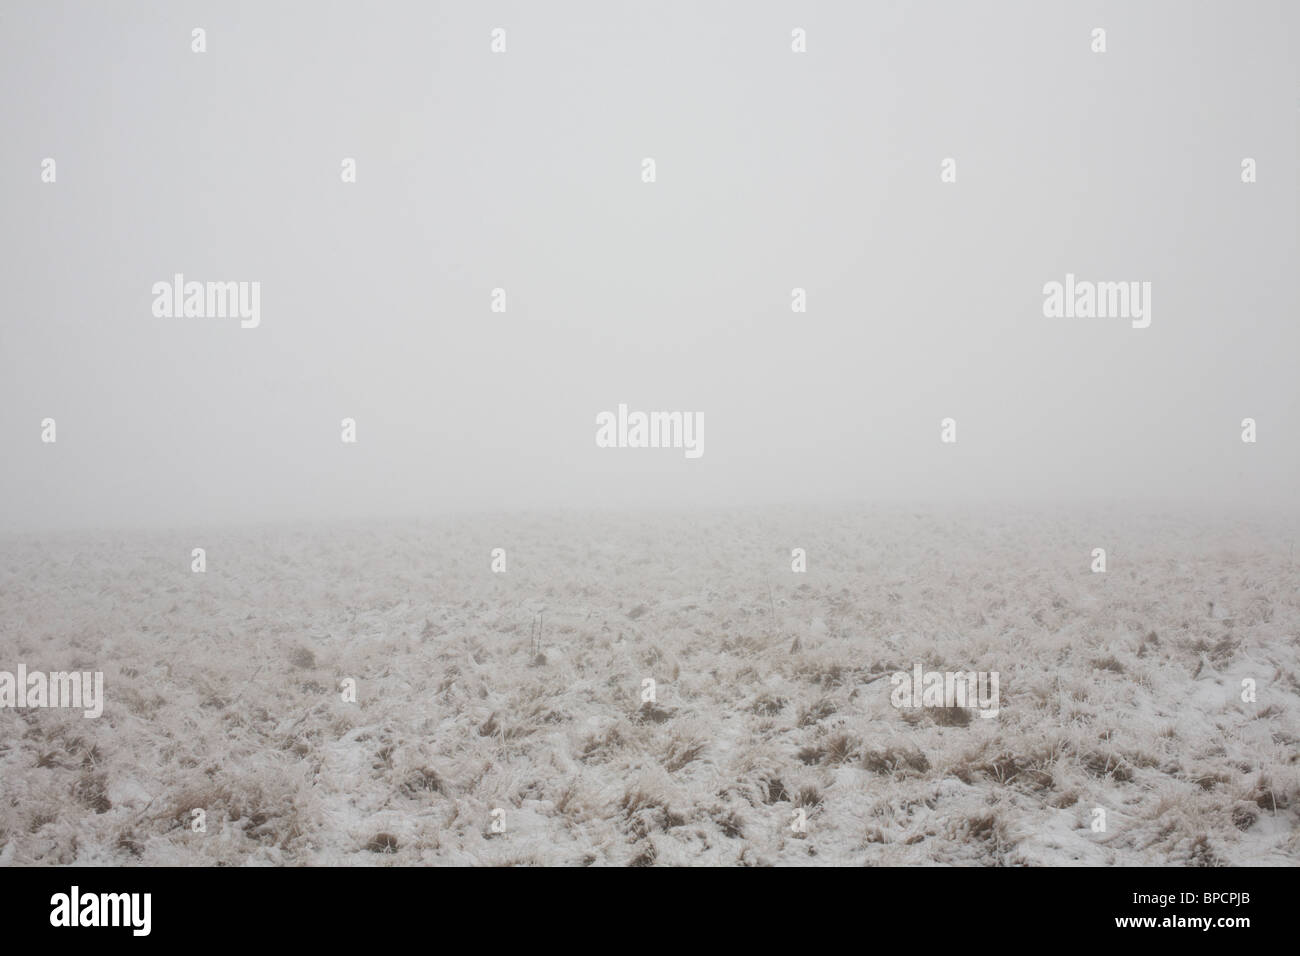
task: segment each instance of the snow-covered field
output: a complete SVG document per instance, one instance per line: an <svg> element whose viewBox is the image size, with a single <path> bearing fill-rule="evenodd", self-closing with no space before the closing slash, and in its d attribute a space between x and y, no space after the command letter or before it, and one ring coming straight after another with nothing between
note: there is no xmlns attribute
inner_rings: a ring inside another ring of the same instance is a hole
<svg viewBox="0 0 1300 956"><path fill-rule="evenodd" d="M1296 522L1072 511L1066 513L871 511L487 515L427 522L209 532L14 536L0 540L0 669L103 671L107 704L98 720L62 709L0 709L0 864L537 864L592 865L1053 864L1294 865L1300 861L1300 577L1293 552ZM889 676L920 664L927 670L998 672L1001 712L987 719L951 708L895 709ZM791 548L806 549L808 572L791 572ZM207 572L191 572L192 548L206 548ZM491 572L491 549L506 549L507 572ZM1089 570L1095 547L1107 549L1107 572ZM643 679L655 680L655 704L641 704ZM343 701L340 682L356 680L357 702ZM1243 678L1255 680L1257 701L1242 701Z"/></svg>

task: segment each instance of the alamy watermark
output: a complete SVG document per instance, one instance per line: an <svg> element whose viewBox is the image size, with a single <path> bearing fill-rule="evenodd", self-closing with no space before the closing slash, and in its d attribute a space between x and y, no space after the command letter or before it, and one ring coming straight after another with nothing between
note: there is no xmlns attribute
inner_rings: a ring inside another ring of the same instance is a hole
<svg viewBox="0 0 1300 956"><path fill-rule="evenodd" d="M699 412L629 412L626 404L619 403L617 413L602 410L596 417L597 430L595 438L597 446L603 448L682 448L687 459L697 459L703 455L703 414Z"/></svg>
<svg viewBox="0 0 1300 956"><path fill-rule="evenodd" d="M84 717L93 719L103 715L103 672L55 672L27 671L25 664L19 664L16 673L0 670L0 708L82 708Z"/></svg>
<svg viewBox="0 0 1300 956"><path fill-rule="evenodd" d="M1043 286L1043 316L1050 318L1131 318L1133 328L1145 329L1151 324L1151 281L1102 281L1076 280L1074 273L1067 273L1064 282L1050 281Z"/></svg>
<svg viewBox="0 0 1300 956"><path fill-rule="evenodd" d="M891 675L891 683L894 687L890 699L894 708L953 707L978 709L980 718L995 718L999 711L999 672L952 672L924 671L921 663L916 663L911 674L901 671Z"/></svg>
<svg viewBox="0 0 1300 956"><path fill-rule="evenodd" d="M163 280L154 283L151 290L154 297L151 314L160 318L241 318L241 328L256 328L260 323L260 281L185 281L184 274L176 273L170 282Z"/></svg>
<svg viewBox="0 0 1300 956"><path fill-rule="evenodd" d="M51 898L50 925L56 927L130 927L136 937L147 936L151 933L151 893L81 893L78 885L72 885L69 893L56 893Z"/></svg>

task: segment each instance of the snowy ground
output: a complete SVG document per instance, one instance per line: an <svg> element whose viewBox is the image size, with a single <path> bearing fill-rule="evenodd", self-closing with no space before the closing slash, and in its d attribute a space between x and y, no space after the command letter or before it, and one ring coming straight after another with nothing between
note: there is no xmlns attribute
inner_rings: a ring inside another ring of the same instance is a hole
<svg viewBox="0 0 1300 956"><path fill-rule="evenodd" d="M1024 864L1294 865L1300 861L1300 576L1293 556L1296 523L1083 513L1050 515L901 511L495 516L416 523L231 532L13 536L0 540L0 669L103 670L107 703L97 721L68 710L0 710L0 863L7 864ZM949 709L906 711L891 706L889 675L919 662L928 670L998 671L1001 712L992 720ZM191 548L206 547L207 573L190 572ZM1107 548L1108 572L1091 573L1092 548ZM807 574L790 572L793 547L808 551ZM641 707L642 679L656 680L657 704ZM507 573L490 572L490 551L507 549ZM1242 678L1256 680L1258 701L1242 702ZM356 679L358 702L343 702L338 686ZM1106 810L1106 832L1092 831L1093 807ZM192 830L193 809L205 811L206 833ZM541 618L540 657L529 634ZM791 830L802 806L807 833Z"/></svg>

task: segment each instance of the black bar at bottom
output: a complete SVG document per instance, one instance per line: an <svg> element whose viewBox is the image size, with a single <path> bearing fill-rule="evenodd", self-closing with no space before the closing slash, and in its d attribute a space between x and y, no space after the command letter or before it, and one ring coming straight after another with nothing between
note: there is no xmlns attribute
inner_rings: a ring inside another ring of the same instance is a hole
<svg viewBox="0 0 1300 956"><path fill-rule="evenodd" d="M818 870L752 875L692 872L607 874L597 879L588 871L531 875L484 869L450 873L429 869L375 867L340 869L278 868L105 869L99 868L32 868L0 870L0 907L8 947L27 939L55 942L75 932L77 944L110 937L126 945L151 942L216 944L375 945L379 939L425 939L429 946L453 944L446 931L490 932L479 943L497 946L513 937L531 945L548 936L553 942L661 940L715 936L730 943L775 932L814 936L846 932L865 941L968 946L1003 940L1130 940L1138 944L1187 943L1194 939L1229 947L1261 929L1282 932L1290 921L1282 912L1290 897L1280 872L1258 869L999 869L941 868ZM611 923L616 935L606 937L603 923Z"/></svg>

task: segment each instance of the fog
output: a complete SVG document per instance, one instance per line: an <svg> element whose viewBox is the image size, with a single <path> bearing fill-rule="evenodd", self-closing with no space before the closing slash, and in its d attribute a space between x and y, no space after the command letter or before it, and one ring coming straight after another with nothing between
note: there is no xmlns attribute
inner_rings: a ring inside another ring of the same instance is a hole
<svg viewBox="0 0 1300 956"><path fill-rule="evenodd" d="M0 24L0 250L6 286L0 333L0 528L19 529L346 518L488 509L679 507L854 502L1150 502L1294 513L1300 481L1297 297L1297 6L1285 3L1229 4L840 3L188 4L7 2ZM704 451L597 447L597 416L619 408L702 414ZM1150 283L1148 327L1121 317L1044 317L1044 284L1077 280ZM155 315L155 282L259 282L259 320ZM206 29L206 53L191 52L192 28ZM940 442L942 419L955 419L957 442ZM1093 28L1106 29L1106 53L1091 51ZM1242 183L1244 157L1257 161L1257 182ZM342 419L356 420L356 443L341 441ZM806 29L806 53L791 51L793 29ZM1257 421L1257 442L1241 441L1245 417ZM493 28L505 29L506 52L492 53ZM806 312L791 311L794 288L806 289ZM342 182L343 159L356 159L356 182ZM940 181L944 159L955 159L956 182ZM56 182L42 182L43 159L56 160ZM41 441L44 419L56 420L57 441Z"/></svg>

